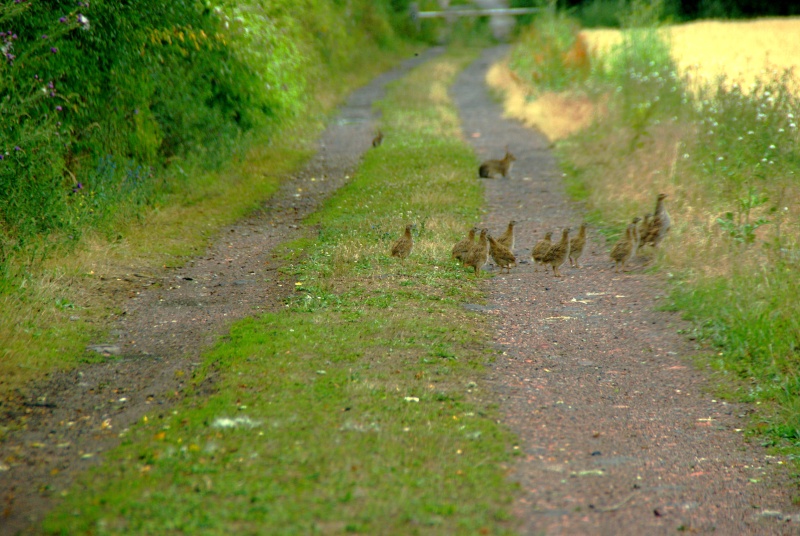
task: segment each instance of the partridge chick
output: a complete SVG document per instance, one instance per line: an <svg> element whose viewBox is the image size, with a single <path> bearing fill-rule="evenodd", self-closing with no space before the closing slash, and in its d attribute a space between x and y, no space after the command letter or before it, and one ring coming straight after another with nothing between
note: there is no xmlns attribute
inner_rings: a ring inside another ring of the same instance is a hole
<svg viewBox="0 0 800 536"><path fill-rule="evenodd" d="M510 274L510 266L516 266L516 259L513 253L505 246L498 241L500 240L495 240L491 235L487 235L490 248L490 253L494 261L500 268L500 274L505 268Z"/></svg>
<svg viewBox="0 0 800 536"><path fill-rule="evenodd" d="M405 227L404 235L398 239L392 247L391 254L393 257L397 257L403 259L407 258L410 254L413 248L413 239L411 233L413 226L414 225L410 224Z"/></svg>
<svg viewBox="0 0 800 536"><path fill-rule="evenodd" d="M643 239L644 244L651 244L656 248L666 235L671 226L671 219L664 204L664 199L668 196L662 193L657 196L656 208L648 230L647 234Z"/></svg>
<svg viewBox="0 0 800 536"><path fill-rule="evenodd" d="M534 271L538 271L538 265L543 264L542 260L544 256L550 248L552 244L551 240L553 232L547 232L544 238L535 244L535 245L531 252L531 256L534 262Z"/></svg>
<svg viewBox="0 0 800 536"><path fill-rule="evenodd" d="M638 250L641 241L642 235L641 237L640 227L638 224L643 220L639 216L632 219L631 223L634 224L633 233L633 246L634 250L633 255L635 255Z"/></svg>
<svg viewBox="0 0 800 536"><path fill-rule="evenodd" d="M478 242L471 248L464 261L465 266L473 267L476 276L479 276L481 268L488 261L489 248L489 244L487 239L488 229L483 228L481 231Z"/></svg>
<svg viewBox="0 0 800 536"><path fill-rule="evenodd" d="M560 266L564 264L570 253L570 245L569 236L570 228L565 228L562 232L561 240L557 243L551 246L542 259L542 263L551 266L556 277L562 277L559 270Z"/></svg>
<svg viewBox="0 0 800 536"><path fill-rule="evenodd" d="M497 239L498 243L506 247L509 251L513 251L515 243L514 226L518 223L514 220L511 220L508 224L506 231Z"/></svg>
<svg viewBox="0 0 800 536"><path fill-rule="evenodd" d="M644 215L644 218L640 222L637 228L637 234L638 238L637 243L637 250L644 246L644 240L648 233L652 217L652 214L648 213Z"/></svg>
<svg viewBox="0 0 800 536"><path fill-rule="evenodd" d="M579 229L578 235L571 239L570 242L569 256L570 266L574 266L575 268L579 268L578 260L582 254L586 240L586 229L587 225L586 223L582 223Z"/></svg>
<svg viewBox="0 0 800 536"><path fill-rule="evenodd" d="M497 178L501 176L507 179L513 164L516 159L514 155L506 148L506 152L504 158L499 160L494 159L488 160L482 163L479 168L479 176L482 178Z"/></svg>
<svg viewBox="0 0 800 536"><path fill-rule="evenodd" d="M474 238L478 229L474 227L468 232L468 236L456 243L453 247L451 257L463 262L469 251L475 243Z"/></svg>
<svg viewBox="0 0 800 536"><path fill-rule="evenodd" d="M633 253L634 233L636 224L632 223L627 226L625 234L614 246L611 251L610 256L615 263L615 272L619 273L620 270L624 271L625 264L631 257Z"/></svg>

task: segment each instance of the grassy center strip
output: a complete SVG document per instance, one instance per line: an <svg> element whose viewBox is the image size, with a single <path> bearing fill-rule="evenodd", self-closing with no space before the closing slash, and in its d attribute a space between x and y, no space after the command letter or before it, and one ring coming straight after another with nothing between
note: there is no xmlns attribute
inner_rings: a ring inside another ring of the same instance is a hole
<svg viewBox="0 0 800 536"><path fill-rule="evenodd" d="M196 392L171 412L153 413L125 434L125 442L66 494L63 504L47 518L45 529L52 533L257 533L306 534L317 533L408 534L425 533L504 534L514 530L509 511L514 486L505 478L514 437L498 423L491 392L484 385L483 367L492 357L484 344L486 327L480 318L464 309L463 303L482 299L473 275L448 258L450 247L479 216L483 189L475 177L476 157L460 137L459 121L446 92L454 77L475 55L464 51L450 53L423 66L392 86L382 104L384 143L367 154L355 177L308 221L311 236L287 246L286 279L297 290L283 311L238 322L227 339L207 354ZM401 261L388 253L407 223L417 224L411 256ZM200 387L211 370L217 377L213 394L204 394Z"/></svg>

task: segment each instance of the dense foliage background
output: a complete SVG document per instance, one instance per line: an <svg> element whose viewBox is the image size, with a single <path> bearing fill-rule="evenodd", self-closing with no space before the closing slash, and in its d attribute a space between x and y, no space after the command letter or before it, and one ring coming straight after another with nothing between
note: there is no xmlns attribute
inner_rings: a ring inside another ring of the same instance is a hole
<svg viewBox="0 0 800 536"><path fill-rule="evenodd" d="M307 112L314 101L314 87L331 79L352 65L358 50L395 46L399 31L411 32L404 0L247 0L176 0L168 2L157 0L4 0L0 6L1 54L0 70L0 269L12 254L40 243L44 234L57 241L77 240L86 228L99 228L122 213L135 213L139 207L152 205L162 192L179 187L180 174L165 175L157 170L189 160L206 168L217 166L245 147L244 138L253 131L267 137L294 117Z"/></svg>

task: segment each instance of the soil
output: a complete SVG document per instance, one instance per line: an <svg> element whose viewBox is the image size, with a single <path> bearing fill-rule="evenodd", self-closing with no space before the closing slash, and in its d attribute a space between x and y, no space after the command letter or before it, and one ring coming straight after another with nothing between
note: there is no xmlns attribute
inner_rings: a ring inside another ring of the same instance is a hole
<svg viewBox="0 0 800 536"><path fill-rule="evenodd" d="M533 266L529 249L549 230L556 240L565 226L577 231L581 221L580 207L567 202L557 165L544 136L502 116L502 111L482 82L488 66L505 52L503 48L486 51L482 59L464 71L451 92L461 112L464 133L481 159L502 157L507 146L517 158L509 179L485 180L488 213L481 224L500 235L510 219L517 220L515 253L522 264L508 275L498 275L484 284L489 303L483 309L494 325L495 343L503 352L491 368L491 385L498 395L506 423L519 437L520 460L511 476L521 483L522 493L514 507L523 534L650 535L678 533L740 535L800 534L800 517L791 496L797 492L786 461L742 436L752 408L715 399L708 374L694 366L690 357L703 350L678 331L687 327L678 314L657 310L666 289L665 275L644 274L645 258L636 258L628 273L616 274L608 253L612 246L590 232L579 268L561 267L562 279Z"/></svg>
<svg viewBox="0 0 800 536"><path fill-rule="evenodd" d="M489 383L497 394L507 424L519 437L519 462L510 478L520 482L522 492L514 507L523 534L649 535L676 532L734 534L800 534L800 517L791 504L792 485L785 462L742 436L751 408L714 400L706 375L688 360L699 349L677 332L684 325L676 314L655 310L665 286L661 276L643 274L640 260L629 273L615 274L604 243L591 234L579 269L562 267L563 279L535 269L529 261L529 248L545 231L580 225L580 210L567 202L556 163L543 136L503 117L500 107L490 98L483 82L485 69L506 50L493 48L463 73L451 92L461 110L464 132L482 158L499 158L507 145L518 157L509 179L485 180L488 211L483 225L501 233L509 219L518 220L516 254L522 263L508 275L498 275L483 282L489 303L482 308L494 324L495 342L503 351L489 370ZM345 181L371 143L375 119L370 104L381 97L384 85L439 51L430 50L355 93L321 138L317 155L257 213L222 232L212 248L183 267L149 275L132 266L128 273L104 274L96 290L119 294L120 285L128 289L112 337L86 350L111 355L109 361L52 377L3 409L3 419L15 419L21 427L0 445L0 534L33 533L44 515L79 472L101 461L104 452L118 443L120 432L157 406L166 411L179 399L203 351L223 335L232 321L260 312L279 309L292 288L280 276L281 259L272 254L276 245L301 235L302 219Z"/></svg>

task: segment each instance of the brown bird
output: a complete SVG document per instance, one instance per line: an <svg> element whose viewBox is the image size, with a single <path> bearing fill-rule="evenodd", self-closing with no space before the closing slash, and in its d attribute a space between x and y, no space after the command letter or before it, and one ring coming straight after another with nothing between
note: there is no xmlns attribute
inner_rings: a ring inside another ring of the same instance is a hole
<svg viewBox="0 0 800 536"><path fill-rule="evenodd" d="M634 251L633 255L635 255L637 251L642 238L640 230L640 226L638 225L643 219L639 217L634 217L631 222L634 224L633 235L633 243Z"/></svg>
<svg viewBox="0 0 800 536"><path fill-rule="evenodd" d="M564 264L570 253L570 245L569 236L570 228L565 228L562 232L562 236L560 242L551 246L542 259L542 264L548 264L551 266L556 277L562 277L559 270L560 266Z"/></svg>
<svg viewBox="0 0 800 536"><path fill-rule="evenodd" d="M657 196L656 209L649 226L647 234L642 239L642 244L652 244L655 248L663 239L671 226L671 219L664 204L664 199L668 196L662 193Z"/></svg>
<svg viewBox="0 0 800 536"><path fill-rule="evenodd" d="M615 244L610 253L610 257L615 263L615 272L619 273L620 270L624 271L626 262L630 259L633 253L634 232L636 225L635 223L630 223L626 229L625 235Z"/></svg>
<svg viewBox="0 0 800 536"><path fill-rule="evenodd" d="M641 248L644 244L644 239L648 233L652 217L653 214L647 213L640 222L637 228L637 234L638 238L637 245L637 250Z"/></svg>
<svg viewBox="0 0 800 536"><path fill-rule="evenodd" d="M463 262L470 249L475 243L474 241L475 235L478 230L475 226L468 232L468 236L456 243L453 247L451 257Z"/></svg>
<svg viewBox="0 0 800 536"><path fill-rule="evenodd" d="M578 235L570 240L570 245L569 256L570 266L574 266L575 268L579 268L578 260L582 254L586 240L586 229L587 225L586 223L582 223L579 229Z"/></svg>
<svg viewBox="0 0 800 536"><path fill-rule="evenodd" d="M552 245L551 240L553 232L547 232L544 238L535 244L535 245L531 252L531 256L534 262L534 270L538 272L538 265L543 264L542 260L545 255Z"/></svg>
<svg viewBox="0 0 800 536"><path fill-rule="evenodd" d="M410 224L405 227L404 235L399 238L392 247L391 254L393 257L397 257L403 259L407 258L410 254L413 248L413 239L411 233L411 231L414 226Z"/></svg>
<svg viewBox="0 0 800 536"><path fill-rule="evenodd" d="M504 158L499 160L493 159L488 160L482 163L479 168L479 176L482 178L497 178L501 176L507 179L513 164L516 159L514 155L508 151L507 147Z"/></svg>
<svg viewBox="0 0 800 536"><path fill-rule="evenodd" d="M506 247L509 251L513 251L515 243L514 226L518 223L514 220L511 220L508 224L506 231L497 239L498 243Z"/></svg>
<svg viewBox="0 0 800 536"><path fill-rule="evenodd" d="M487 235L489 243L491 255L496 264L500 267L500 274L505 268L510 274L510 266L516 266L516 259L514 255L506 246L502 245L499 241L494 239L491 235Z"/></svg>
<svg viewBox="0 0 800 536"><path fill-rule="evenodd" d="M465 266L473 267L475 271L475 275L479 276L482 266L488 261L489 248L489 244L487 239L488 229L483 228L481 231L478 242L471 248L464 261Z"/></svg>
<svg viewBox="0 0 800 536"><path fill-rule="evenodd" d="M383 137L382 131L379 129L376 134L372 141L372 147L375 148L379 147L382 143Z"/></svg>

